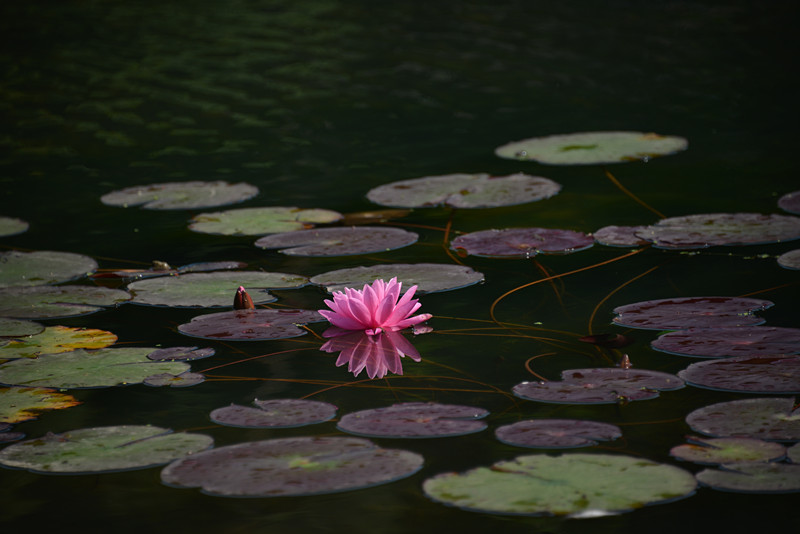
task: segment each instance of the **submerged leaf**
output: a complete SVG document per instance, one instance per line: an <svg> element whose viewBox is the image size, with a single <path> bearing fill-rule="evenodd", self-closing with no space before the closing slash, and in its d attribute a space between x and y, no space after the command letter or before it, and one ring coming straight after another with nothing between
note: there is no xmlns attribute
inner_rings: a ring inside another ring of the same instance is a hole
<svg viewBox="0 0 800 534"><path fill-rule="evenodd" d="M59 392L53 389L24 387L0 387L0 423L17 423L38 418L42 411L68 408L81 403L71 395Z"/></svg>
<svg viewBox="0 0 800 534"><path fill-rule="evenodd" d="M97 263L90 257L75 253L48 251L20 252L15 251L0 252L0 289L15 286L41 286L78 279L91 273L97 268Z"/></svg>
<svg viewBox="0 0 800 534"><path fill-rule="evenodd" d="M696 432L717 437L746 437L769 440L784 441L800 441L800 410L794 410L794 398L755 398L717 403L694 410L686 418L686 423Z"/></svg>
<svg viewBox="0 0 800 534"><path fill-rule="evenodd" d="M362 266L331 271L311 277L310 282L314 284L324 286L328 292L343 291L345 287L360 288L378 279L388 280L394 277L406 287L417 286L416 294L437 292L463 288L484 281L484 275L467 266L448 264L418 263L416 264L380 264L368 267Z"/></svg>
<svg viewBox="0 0 800 534"><path fill-rule="evenodd" d="M257 187L243 182L234 184L223 181L206 182L198 181L176 182L162 183L131 187L105 194L101 198L102 203L111 206L127 207L132 206L141 206L145 209L157 210L190 209L214 207L241 202L257 195L259 191Z"/></svg>
<svg viewBox="0 0 800 534"><path fill-rule="evenodd" d="M264 249L279 249L279 252L292 256L341 256L381 252L401 248L415 243L418 238L418 234L397 228L391 228L364 226L354 227L336 227L305 230L269 235L256 241L255 246Z"/></svg>
<svg viewBox="0 0 800 534"><path fill-rule="evenodd" d="M419 402L407 402L380 408L363 410L345 415L341 418L337 428L348 433L370 437L423 438L460 436L481 431L487 427L486 423L479 420L490 413L484 409L466 406Z"/></svg>
<svg viewBox="0 0 800 534"><path fill-rule="evenodd" d="M693 327L708 327L754 325L762 324L764 320L754 315L754 311L764 310L773 306L772 301L739 297L686 297L643 301L614 308L613 312L618 315L612 320L614 324L632 328L662 330L672 330Z"/></svg>
<svg viewBox="0 0 800 534"><path fill-rule="evenodd" d="M189 229L196 232L220 235L246 235L250 236L272 234L307 229L319 224L336 222L342 219L342 215L334 211L322 209L303 209L295 207L256 207L252 208L244 208L212 213L202 213L192 217Z"/></svg>
<svg viewBox="0 0 800 534"><path fill-rule="evenodd" d="M694 363L677 375L691 385L717 390L764 394L800 394L800 356L770 355L757 356L746 355L735 357L711 360Z"/></svg>
<svg viewBox="0 0 800 534"><path fill-rule="evenodd" d="M493 229L463 234L452 241L451 249L471 255L488 257L511 258L527 258L539 253L550 254L567 254L586 249L592 246L594 242L593 238L581 232L568 230L537 228L509 228L507 229Z"/></svg>

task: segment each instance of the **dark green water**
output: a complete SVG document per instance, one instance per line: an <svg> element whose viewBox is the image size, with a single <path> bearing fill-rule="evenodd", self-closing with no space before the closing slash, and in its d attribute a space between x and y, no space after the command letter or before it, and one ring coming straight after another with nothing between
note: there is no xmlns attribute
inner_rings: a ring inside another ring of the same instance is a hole
<svg viewBox="0 0 800 534"><path fill-rule="evenodd" d="M242 206L295 206L351 212L375 208L363 196L371 188L394 180L458 172L526 173L546 176L565 186L558 196L535 204L454 213L453 229L465 232L495 227L540 226L590 232L607 225L652 224L657 217L621 193L597 167L551 167L500 160L492 150L509 141L540 135L598 130L651 131L688 137L690 150L675 156L612 168L619 181L667 216L716 212L776 213L779 195L799 189L794 130L798 119L793 67L797 8L789 2L586 2L501 1L377 3L359 0L263 1L218 2L84 1L5 3L0 8L1 56L0 214L30 221L29 232L0 242L4 248L70 251L94 256L105 267L134 267L158 259L177 265L198 261L240 260L254 268L307 275L375 262L446 262L440 231L417 228L419 244L366 258L294 259L254 248L250 238L222 238L187 231L188 212L152 212L103 206L98 197L121 187L169 181L222 179L257 184L262 194ZM46 527L69 531L320 532L671 532L744 532L800 523L795 496L728 494L702 488L691 498L615 517L583 520L491 516L452 509L429 501L420 491L422 480L440 472L472 468L530 452L500 444L492 437L495 426L530 417L583 417L622 425L624 438L606 445L610 450L674 464L667 454L689 431L682 418L699 406L748 396L687 388L623 407L545 405L488 393L440 391L458 382L394 379L386 389L341 388L312 397L339 405L340 414L411 399L470 404L491 410L489 431L465 437L430 440L375 440L383 446L410 449L426 457L424 470L408 479L371 489L319 497L267 499L223 499L161 486L158 469L94 476L48 476L0 470L0 523L17 532ZM501 320L584 334L594 307L619 285L659 264L659 269L618 291L599 307L593 330L606 331L612 307L640 300L693 295L746 295L797 281L797 273L777 268L774 257L797 246L787 243L745 248L715 248L693 256L649 250L632 258L564 279L557 295L546 283L513 294L496 307ZM258 398L304 396L317 387L285 382L218 381L180 390L140 386L73 392L84 404L18 426L31 437L88 426L146 423L178 429L208 428L211 409ZM441 375L473 378L505 390L529 376L523 362L551 348L532 340L435 334L414 340L424 362L405 364L406 376ZM438 316L430 323L438 330L475 327L454 317L487 320L491 302L507 291L543 276L531 262L468 258L466 263L487 276L485 285L422 297L423 310ZM111 329L125 343L187 345L174 328L197 313L127 306L85 317L48 323ZM348 381L348 375L323 353L308 352L262 359L225 368L225 374L247 377ZM221 445L274 437L336 433L334 423L289 430L203 429ZM798 326L800 294L796 285L755 295L776 302L763 316L771 326ZM647 344L657 334L643 332L628 352L636 367L677 372L692 360L653 352ZM561 274L619 256L623 251L599 246L573 255L542 257L540 263ZM535 360L536 372L554 380L563 369L601 365L581 354L573 336L561 336L577 350ZM217 355L207 366L296 347L292 342L215 345ZM316 287L277 293L283 304L318 308L323 295ZM418 209L401 223L444 227L448 211Z"/></svg>

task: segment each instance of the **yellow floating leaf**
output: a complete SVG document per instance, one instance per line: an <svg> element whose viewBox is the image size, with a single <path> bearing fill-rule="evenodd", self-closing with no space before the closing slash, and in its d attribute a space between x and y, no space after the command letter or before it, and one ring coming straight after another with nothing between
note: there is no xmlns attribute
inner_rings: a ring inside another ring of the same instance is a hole
<svg viewBox="0 0 800 534"><path fill-rule="evenodd" d="M110 332L97 329L76 328L61 326L46 327L42 333L17 339L0 348L0 358L9 358L36 357L41 354L47 354L68 352L79 348L88 349L104 348L116 342L117 336Z"/></svg>
<svg viewBox="0 0 800 534"><path fill-rule="evenodd" d="M40 412L46 410L65 409L81 403L69 394L61 393L53 389L43 388L5 387L0 389L0 423L17 423L37 418Z"/></svg>

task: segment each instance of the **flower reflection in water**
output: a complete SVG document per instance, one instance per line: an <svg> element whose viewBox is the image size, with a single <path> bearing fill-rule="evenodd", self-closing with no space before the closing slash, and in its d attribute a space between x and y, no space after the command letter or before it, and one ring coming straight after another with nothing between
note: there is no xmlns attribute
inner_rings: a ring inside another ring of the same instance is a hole
<svg viewBox="0 0 800 534"><path fill-rule="evenodd" d="M340 367L348 363L348 370L357 376L365 369L369 378L382 378L388 373L403 375L401 359L404 355L416 362L421 361L421 356L412 344L400 332L385 331L375 334L369 335L363 331L346 330L333 327L327 330L324 335L331 338L320 349L328 353L341 352L335 364Z"/></svg>

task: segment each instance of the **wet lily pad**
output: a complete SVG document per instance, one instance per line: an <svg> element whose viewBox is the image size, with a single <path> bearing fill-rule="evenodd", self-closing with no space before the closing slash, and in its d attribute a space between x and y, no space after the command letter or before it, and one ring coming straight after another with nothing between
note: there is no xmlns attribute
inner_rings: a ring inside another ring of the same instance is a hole
<svg viewBox="0 0 800 534"><path fill-rule="evenodd" d="M780 266L787 269L796 270L800 270L800 249L796 249L783 254L778 257L777 262Z"/></svg>
<svg viewBox="0 0 800 534"><path fill-rule="evenodd" d="M686 423L696 432L716 437L746 437L778 441L800 441L800 409L794 410L794 398L753 398L717 403L694 410L686 418Z"/></svg>
<svg viewBox="0 0 800 534"><path fill-rule="evenodd" d="M156 387L168 386L171 387L187 387L199 384L205 381L205 376L199 373L187 372L186 372L175 375L168 373L161 373L147 377L141 382L145 385Z"/></svg>
<svg viewBox="0 0 800 534"><path fill-rule="evenodd" d="M188 182L178 182L162 183L131 187L105 194L101 198L101 202L106 205L123 207L140 206L145 209L157 210L192 209L214 207L242 202L257 195L259 191L257 187L246 183L231 184L224 181L205 182L201 181L190 181Z"/></svg>
<svg viewBox="0 0 800 534"><path fill-rule="evenodd" d="M471 255L488 257L511 258L528 258L539 253L550 254L566 254L586 249L592 246L594 242L593 238L583 233L569 230L538 228L510 228L506 229L493 229L464 234L451 241L451 249Z"/></svg>
<svg viewBox="0 0 800 534"><path fill-rule="evenodd" d="M0 216L0 237L4 237L16 235L23 233L29 229L29 223L20 219L10 217Z"/></svg>
<svg viewBox="0 0 800 534"><path fill-rule="evenodd" d="M0 365L0 384L35 387L74 388L94 388L141 383L144 379L155 374L166 373L176 375L189 370L189 365L182 362L158 362L147 359L147 355L152 352L154 348L107 348L90 351L79 349L66 353L40 356L33 359L24 358L10 361Z"/></svg>
<svg viewBox="0 0 800 534"><path fill-rule="evenodd" d="M32 336L41 333L45 327L37 322L0 317L0 337L15 337Z"/></svg>
<svg viewBox="0 0 800 534"><path fill-rule="evenodd" d="M59 392L53 389L43 388L17 387L0 387L0 423L17 423L38 418L41 412L49 410L65 409L81 403L71 395Z"/></svg>
<svg viewBox="0 0 800 534"><path fill-rule="evenodd" d="M368 267L362 266L331 271L311 277L310 282L325 287L328 292L343 291L345 287L360 288L366 284L370 284L377 279L389 280L395 277L406 287L417 285L416 294L437 292L463 288L484 281L484 275L467 266L448 264L420 263L416 264L381 264Z"/></svg>
<svg viewBox="0 0 800 534"><path fill-rule="evenodd" d="M787 356L783 355L771 356L740 356L693 363L683 371L678 372L678 376L691 385L710 389L748 393L769 394L800 394L800 356Z"/></svg>
<svg viewBox="0 0 800 534"><path fill-rule="evenodd" d="M228 426L248 428L289 428L310 425L330 420L336 415L337 407L328 403L302 399L272 399L268 400L254 400L254 407L233 404L229 406L216 409L210 413L210 417L213 422Z"/></svg>
<svg viewBox="0 0 800 534"><path fill-rule="evenodd" d="M598 404L651 399L659 396L659 392L684 388L684 382L676 376L666 373L641 369L603 368L588 368L562 371L562 381L530 382L523 382L513 387L512 392L518 397L542 402L580 404Z"/></svg>
<svg viewBox="0 0 800 534"><path fill-rule="evenodd" d="M592 234L596 242L607 246L624 247L634 247L649 244L648 241L637 236L637 232L644 230L647 226L605 226Z"/></svg>
<svg viewBox="0 0 800 534"><path fill-rule="evenodd" d="M67 473L71 474L102 473L146 468L165 464L173 460L205 450L213 445L212 438L203 434L185 433L147 425L125 425L77 429L59 434L48 434L42 437L13 444L0 451L0 464L9 467L18 468L40 473Z"/></svg>
<svg viewBox="0 0 800 534"><path fill-rule="evenodd" d="M203 213L196 215L191 219L190 230L201 233L221 235L246 235L251 236L281 233L312 228L317 224L332 223L343 219L342 214L334 211L322 209L303 209L295 207L256 207L230 210L212 213Z"/></svg>
<svg viewBox="0 0 800 534"><path fill-rule="evenodd" d="M735 462L767 462L780 459L785 456L786 449L783 445L773 442L750 438L712 438L706 439L691 437L689 443L674 447L670 451L670 455L680 460L702 464L721 464Z"/></svg>
<svg viewBox="0 0 800 534"><path fill-rule="evenodd" d="M757 325L765 321L752 312L767 309L773 305L772 301L758 299L735 297L687 297L644 301L617 307L612 311L617 315L612 322L618 325L642 329L668 330L683 329L691 327L707 327Z"/></svg>
<svg viewBox="0 0 800 534"><path fill-rule="evenodd" d="M791 213L800 214L800 190L798 191L790 192L780 197L778 201L778 206L782 209Z"/></svg>
<svg viewBox="0 0 800 534"><path fill-rule="evenodd" d="M148 359L156 361L191 361L205 358L215 355L215 350L211 348L199 348L195 346L189 347L179 346L181 347L172 347L155 350L147 355Z"/></svg>
<svg viewBox="0 0 800 534"><path fill-rule="evenodd" d="M67 286L47 286L13 287L0 289L0 316L24 319L37 319L60 318L85 315L97 312L103 308L117 305L131 299L131 295L125 291L97 286L89 286L69 285Z"/></svg>
<svg viewBox="0 0 800 534"><path fill-rule="evenodd" d="M533 419L502 426L497 428L495 432L497 439L506 444L523 447L540 448L559 448L582 447L597 445L597 440L612 440L622 436L621 430L615 425L592 421L568 419Z"/></svg>
<svg viewBox="0 0 800 534"><path fill-rule="evenodd" d="M5 288L13 286L39 286L74 280L89 274L97 268L97 263L90 257L75 253L48 251L20 252L16 251L0 252L0 288Z"/></svg>
<svg viewBox="0 0 800 534"><path fill-rule="evenodd" d="M514 205L536 201L550 197L560 192L561 186L555 182L546 178L518 173L507 176L491 176L487 174L454 174L439 176L431 176L394 182L374 188L367 193L367 199L382 206L411 208L420 207L431 207L443 205L455 208L485 208Z"/></svg>
<svg viewBox="0 0 800 534"><path fill-rule="evenodd" d="M696 481L690 473L682 469L640 458L620 455L571 453L553 457L543 454L520 456L510 461L500 461L489 467L479 467L463 473L444 473L428 479L423 484L424 493L433 500L470 511L506 514L572 516L572 517L606 515L634 510L643 506L671 501L690 496L696 488Z"/></svg>
<svg viewBox="0 0 800 534"><path fill-rule="evenodd" d="M598 131L536 137L506 144L496 149L494 154L503 158L557 165L578 165L620 163L634 161L647 161L652 158L676 153L685 150L688 145L687 140L681 137L639 132L623 131Z"/></svg>
<svg viewBox="0 0 800 534"><path fill-rule="evenodd" d="M346 437L295 437L242 443L208 450L173 462L161 471L161 480L167 485L181 487L200 487L204 493L217 496L253 497L315 495L359 489L392 482L412 475L423 466L423 458L416 453L395 449L382 449L366 439Z"/></svg>
<svg viewBox="0 0 800 534"><path fill-rule="evenodd" d="M348 433L370 437L425 438L459 436L484 430L488 425L481 419L490 413L484 409L467 406L417 402L407 402L380 408L364 410L348 414L341 418L336 428Z"/></svg>
<svg viewBox="0 0 800 534"><path fill-rule="evenodd" d="M690 328L662 334L651 343L653 349L667 353L688 356L714 358L751 355L768 355L800 353L800 329L793 328L762 326L732 326L730 327L700 328Z"/></svg>
<svg viewBox="0 0 800 534"><path fill-rule="evenodd" d="M208 314L195 317L188 323L183 324L178 327L179 332L188 336L210 339L233 341L253 341L289 338L305 335L307 331L294 325L325 321L318 312L310 310L288 309L244 309Z"/></svg>
<svg viewBox="0 0 800 534"><path fill-rule="evenodd" d="M800 465L779 463L743 462L726 464L719 469L707 469L697 473L696 478L702 484L718 490L725 491L748 493L781 493L800 492Z"/></svg>
<svg viewBox="0 0 800 534"><path fill-rule="evenodd" d="M294 256L340 256L382 252L401 248L415 243L418 239L418 234L397 228L386 227L357 226L355 227L336 227L305 230L269 235L261 238L255 242L255 246L264 249L278 249L281 253Z"/></svg>
<svg viewBox="0 0 800 534"><path fill-rule="evenodd" d="M42 333L11 341L5 346L0 347L0 359L27 358L36 357L41 354L47 354L67 352L78 348L91 349L103 348L113 344L117 341L117 336L110 332L97 329L76 328L61 326L47 327Z"/></svg>
<svg viewBox="0 0 800 534"><path fill-rule="evenodd" d="M252 271L225 271L209 273L193 273L175 276L141 280L130 283L127 287L133 296L133 302L137 304L172 307L231 307L235 293L240 286L244 286L253 300L254 304L262 304L275 301L277 299L265 289L297 288L307 284L308 278L293 274Z"/></svg>

